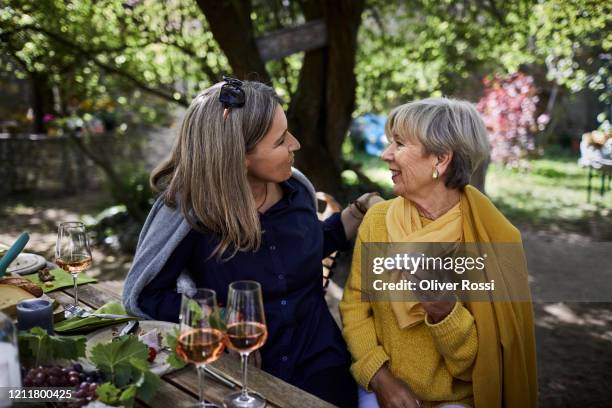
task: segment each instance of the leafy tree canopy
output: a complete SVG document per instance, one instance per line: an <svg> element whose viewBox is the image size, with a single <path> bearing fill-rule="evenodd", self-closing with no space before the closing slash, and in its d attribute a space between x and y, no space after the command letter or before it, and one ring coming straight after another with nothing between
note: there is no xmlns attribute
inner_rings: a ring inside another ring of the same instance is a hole
<svg viewBox="0 0 612 408"><path fill-rule="evenodd" d="M513 72L522 64L546 64L550 79L575 91L589 87L599 93L603 102L610 102L609 63L612 35L608 29L612 5L596 0L520 0L508 2L493 0L440 1L436 0L399 1L368 0L359 35L356 75L358 83L356 112L383 111L404 100L439 94L469 93L475 78L495 71ZM228 62L208 28L208 24L196 2L175 0L161 2L156 0L38 0L7 0L0 11L0 69L13 72L22 77L42 76L49 86L59 90L60 112L86 101L108 100L116 108L154 121L160 110L139 102L143 91L185 106L199 90L218 80L223 72L231 72ZM285 27L297 25L307 20L296 1L253 0L247 10L257 36ZM303 52L265 65L274 84L286 101L290 100L297 87Z"/></svg>
<svg viewBox="0 0 612 408"><path fill-rule="evenodd" d="M358 111L385 111L388 107L410 99L434 95L471 94L469 88L477 84L472 80L494 72L505 73L517 72L520 65L546 65L549 79L574 91L590 88L599 93L601 101L609 103L612 86L609 82L610 50L612 35L609 29L612 12L612 3L593 0L549 0L529 1L521 0L506 2L492 0L444 1L427 0L386 2L371 0L365 14L360 33L360 46L356 73L358 77Z"/></svg>

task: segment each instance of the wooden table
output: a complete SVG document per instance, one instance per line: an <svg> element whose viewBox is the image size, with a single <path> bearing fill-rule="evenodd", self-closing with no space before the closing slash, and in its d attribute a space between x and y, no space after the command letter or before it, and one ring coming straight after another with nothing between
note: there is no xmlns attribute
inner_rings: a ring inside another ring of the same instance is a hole
<svg viewBox="0 0 612 408"><path fill-rule="evenodd" d="M267 399L269 407L301 407L305 408L324 407L334 406L257 368L249 366L248 381L249 389L258 392ZM191 365L164 375L160 386L152 401L148 403L139 402L141 406L166 408L187 405L196 401L198 393L198 379L195 370ZM116 281L111 281L79 286L79 302L85 309L96 309L110 301L121 302L122 282ZM240 384L241 373L240 361L225 354L212 365ZM204 387L205 399L221 406L223 397L229 393L235 391L206 377ZM73 302L73 288L48 293L48 295L56 300L61 304Z"/></svg>

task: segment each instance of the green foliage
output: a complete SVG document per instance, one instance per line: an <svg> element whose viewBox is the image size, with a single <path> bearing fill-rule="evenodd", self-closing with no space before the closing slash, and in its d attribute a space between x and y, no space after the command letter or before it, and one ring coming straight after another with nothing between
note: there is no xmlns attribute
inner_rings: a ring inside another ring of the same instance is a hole
<svg viewBox="0 0 612 408"><path fill-rule="evenodd" d="M174 332L168 332L166 335L166 342L168 346L171 350L169 355L166 361L171 367L176 368L183 368L186 364L184 360L180 358L176 352L176 350L178 343L177 339L179 334L179 329L175 327Z"/></svg>
<svg viewBox="0 0 612 408"><path fill-rule="evenodd" d="M611 95L609 52L612 38L609 28L612 4L596 0L481 1L423 0L367 0L358 37L356 115L368 111L381 112L410 99L439 95L462 95L475 100L480 89L480 79L487 74L516 72L519 66L526 64L546 66L549 78L573 91L589 88L598 94L602 103L610 103ZM0 69L46 83L46 93L56 88L58 112L64 121L80 119L86 122L93 116L105 122L113 122L123 131L133 123L162 123L167 121L167 104L173 102L185 105L201 90L219 79L222 73L231 72L228 62L210 31L205 17L195 1L119 0L39 0L7 0L0 12L0 56ZM250 17L256 37L306 21L300 2L251 0ZM274 86L288 104L296 91L304 52L265 64ZM154 100L144 95L156 95L162 98Z"/></svg>
<svg viewBox="0 0 612 408"><path fill-rule="evenodd" d="M225 67L225 60L217 47L195 2L166 1L160 2L152 0L134 1L105 0L101 1L82 0L67 2L60 0L42 0L35 3L23 0L10 0L2 13L3 33L14 41L10 47L30 71L49 72L59 75L65 75L61 68L74 70L70 74L77 85L104 93L104 71L120 71L147 82L172 88L177 78L185 80L186 94L193 94L198 88L209 80L201 69L204 62L210 71ZM178 94L174 99L179 100L183 95Z"/></svg>
<svg viewBox="0 0 612 408"><path fill-rule="evenodd" d="M131 358L130 362L133 368L137 369L137 375L134 376L135 380L132 384L127 387L126 391L132 389L134 389L127 394L131 399L136 395L145 401L150 401L152 397L153 397L160 382L159 376L158 376L150 371L148 362L139 358Z"/></svg>
<svg viewBox="0 0 612 408"><path fill-rule="evenodd" d="M609 195L601 198L597 192L600 181L599 177L593 177L592 203L587 203L588 170L577 166L577 157L571 156L563 152L547 153L543 158L529 161L530 170L509 169L494 165L489 166L486 185L487 193L499 209L514 223L554 231L562 230L587 234L591 234L594 225L603 236L596 236L595 239L609 240L612 236L612 208Z"/></svg>
<svg viewBox="0 0 612 408"><path fill-rule="evenodd" d="M150 209L154 201L154 195L149 183L149 174L141 163L129 161L122 161L124 162L114 163L115 170L121 175L122 185L120 186L109 183L107 187L114 197L122 197L123 200L129 200L129 203L140 209L145 213ZM129 204L117 198L117 203L125 205ZM118 189L121 189L124 195L118 194Z"/></svg>
<svg viewBox="0 0 612 408"><path fill-rule="evenodd" d="M148 398L146 398L139 394L139 390L138 385L132 384L122 389L117 387L110 382L106 382L97 387L96 392L97 398L99 401L108 405L120 405L129 408L134 406L136 397L140 397L147 401L149 401L153 394L147 394Z"/></svg>
<svg viewBox="0 0 612 408"><path fill-rule="evenodd" d="M68 337L64 336L49 335L46 331L39 327L35 327L26 332L20 332L18 337L20 354L21 361L33 361L34 366L45 364L64 359L69 360L75 360L85 356L86 340L85 336L72 336Z"/></svg>
<svg viewBox="0 0 612 408"><path fill-rule="evenodd" d="M133 367L131 359L140 359L146 361L148 354L148 347L133 336L126 336L126 337L106 344L102 343L97 344L91 351L91 361L117 386L122 387L128 384L132 377Z"/></svg>
<svg viewBox="0 0 612 408"><path fill-rule="evenodd" d="M50 90L54 86L59 92L62 115L95 111L97 105L105 105L104 111L124 117L135 123L158 123L165 120L163 104L143 97L143 91L150 91L166 100L186 104L198 91L217 79L220 71L227 70L227 63L207 27L206 22L195 2L165 1L76 0L68 2L61 0L42 0L35 2L24 0L8 0L0 11L0 53L11 57L0 59L0 70L14 71L20 77L43 76Z"/></svg>
<svg viewBox="0 0 612 408"><path fill-rule="evenodd" d="M110 382L106 382L99 385L96 389L96 394L99 401L110 405L114 405L118 403L121 394L121 390L115 386Z"/></svg>
<svg viewBox="0 0 612 408"><path fill-rule="evenodd" d="M519 39L526 41L523 21L527 20L529 11L525 1L499 3L491 2L496 8L482 7L481 2L471 1L462 2L421 0L415 2L370 0L359 35L360 46L356 72L358 79L358 113L370 111L381 112L392 106L417 98L462 92L474 84L469 81L470 75L488 72L504 66L499 56L508 55Z"/></svg>
<svg viewBox="0 0 612 408"><path fill-rule="evenodd" d="M226 309L217 307L209 316L209 323L212 328L215 328L223 332L227 330L225 322L225 313Z"/></svg>
<svg viewBox="0 0 612 408"><path fill-rule="evenodd" d="M96 391L100 401L112 405L120 404L126 407L133 407L136 397L148 402L153 397L160 382L159 377L151 372L147 360L149 348L135 337L130 335L109 343L99 343L91 350L91 360L111 381L100 385Z"/></svg>
<svg viewBox="0 0 612 408"><path fill-rule="evenodd" d="M609 50L612 37L607 29L611 4L594 0L548 0L535 3L523 0L508 2L465 2L421 0L415 2L368 0L359 35L360 47L358 55L359 110L380 110L397 99L414 97L453 90L474 70L498 67L514 72L520 64L546 60L552 77L573 89L586 86L589 74L584 67L590 57L597 58L601 50ZM13 57L2 62L3 69L14 70L24 77L28 73L43 73L50 76L51 83L61 87L66 100L79 96L91 99L106 96L114 90L137 90L141 84L157 89L171 100L186 101L229 69L227 61L207 27L207 22L195 2L142 0L136 1L105 0L101 1L81 0L67 2L60 0L42 0L34 3L26 0L8 0L0 15L1 51ZM300 24L305 20L296 2L253 1L252 22L257 36L286 27ZM297 84L302 54L267 63L275 85L285 97L291 97ZM121 91L112 98L118 107L138 107ZM136 92L134 100L142 96Z"/></svg>
<svg viewBox="0 0 612 408"><path fill-rule="evenodd" d="M612 33L609 28L612 21L612 6L610 2L591 0L550 0L536 4L534 8L533 18L531 22L534 41L533 51L540 58L544 60L548 68L548 74L550 79L568 87L571 91L578 91L587 87L602 93L602 102L609 102L612 94L609 81L610 63L610 56L604 54L610 52L612 45Z"/></svg>
<svg viewBox="0 0 612 408"><path fill-rule="evenodd" d="M129 385L121 394L119 400L122 406L127 407L132 407L134 403L134 400L137 394L137 387L134 385Z"/></svg>
<svg viewBox="0 0 612 408"><path fill-rule="evenodd" d="M359 35L360 46L357 58L358 98L357 113L372 111L383 112L390 107L412 99L430 96L459 94L472 95L479 84L476 80L491 72L508 73L516 72L523 64L546 65L549 79L576 91L588 88L598 93L601 101L609 103L612 87L609 81L609 52L612 42L612 35L609 28L612 11L612 3L593 0L557 0L490 2L471 1L457 2L449 0L388 1L369 0Z"/></svg>

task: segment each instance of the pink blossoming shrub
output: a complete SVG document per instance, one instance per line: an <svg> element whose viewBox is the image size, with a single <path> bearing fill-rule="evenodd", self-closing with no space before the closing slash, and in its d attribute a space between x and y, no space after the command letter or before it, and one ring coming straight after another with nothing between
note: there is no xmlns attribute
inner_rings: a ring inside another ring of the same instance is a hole
<svg viewBox="0 0 612 408"><path fill-rule="evenodd" d="M484 95L477 104L477 108L482 115L488 130L491 147L491 158L494 162L515 167L520 165L529 154L535 150L534 133L546 123L539 123L535 116L538 99L533 78L520 72L503 77L497 74L493 79L486 78L483 80L484 88ZM540 121L547 121L543 114Z"/></svg>

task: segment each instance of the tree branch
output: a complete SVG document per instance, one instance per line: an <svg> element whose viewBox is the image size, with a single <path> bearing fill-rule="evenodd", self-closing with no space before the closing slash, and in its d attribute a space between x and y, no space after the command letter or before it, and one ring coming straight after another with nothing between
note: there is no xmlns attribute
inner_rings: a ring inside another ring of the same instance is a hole
<svg viewBox="0 0 612 408"><path fill-rule="evenodd" d="M188 106L189 103L184 96L175 90L165 90L152 87L132 74L105 63L99 60L99 56L93 52L55 33L40 27L28 26L27 28L44 34L55 41L62 44L67 47L72 49L85 56L89 57L92 62L99 67L108 72L117 75L126 79L139 88L151 94L172 102L177 103L183 106ZM175 99L174 93L179 93L180 97Z"/></svg>
<svg viewBox="0 0 612 408"><path fill-rule="evenodd" d="M250 17L252 6L250 0L215 1L197 0L197 4L204 14L215 39L224 53L235 75L241 78L250 78L255 73L259 82L271 83L270 77L260 56L256 45L252 23Z"/></svg>

